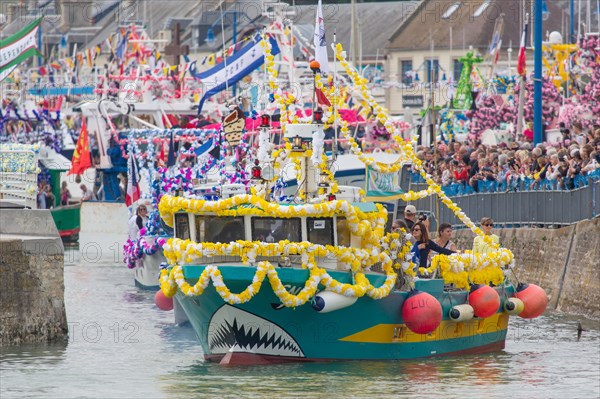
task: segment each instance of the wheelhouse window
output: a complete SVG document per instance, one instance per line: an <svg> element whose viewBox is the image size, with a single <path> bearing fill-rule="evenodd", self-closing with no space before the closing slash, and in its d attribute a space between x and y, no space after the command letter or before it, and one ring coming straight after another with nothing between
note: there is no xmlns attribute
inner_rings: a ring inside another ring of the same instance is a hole
<svg viewBox="0 0 600 399"><path fill-rule="evenodd" d="M348 221L344 218L338 217L336 218L337 236L337 245L340 246L351 247L351 233Z"/></svg>
<svg viewBox="0 0 600 399"><path fill-rule="evenodd" d="M243 217L225 217L196 215L196 238L197 242L212 242L227 243L239 240L244 240L245 236L244 221Z"/></svg>
<svg viewBox="0 0 600 399"><path fill-rule="evenodd" d="M307 223L308 241L315 244L324 245L334 245L334 239L333 218L307 218Z"/></svg>
<svg viewBox="0 0 600 399"><path fill-rule="evenodd" d="M287 219L279 218L255 217L251 219L252 227L252 240L257 240L263 242L278 242L284 240L288 240L292 242L299 242L302 240L301 227L301 218L291 218Z"/></svg>
<svg viewBox="0 0 600 399"><path fill-rule="evenodd" d="M175 216L175 237L184 240L190 239L190 235L189 220L187 213L176 213Z"/></svg>

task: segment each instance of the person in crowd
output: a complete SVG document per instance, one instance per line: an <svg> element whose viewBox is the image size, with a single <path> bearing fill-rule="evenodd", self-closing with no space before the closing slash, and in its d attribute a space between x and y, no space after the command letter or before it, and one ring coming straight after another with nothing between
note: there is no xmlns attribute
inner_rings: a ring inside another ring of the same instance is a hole
<svg viewBox="0 0 600 399"><path fill-rule="evenodd" d="M408 229L412 230L413 225L415 224L417 211L416 210L415 206L410 204L405 207L404 212L404 221Z"/></svg>
<svg viewBox="0 0 600 399"><path fill-rule="evenodd" d="M394 233L400 233L403 229L405 232L409 232L408 226L406 225L405 221L400 219L397 219L392 223L391 230Z"/></svg>
<svg viewBox="0 0 600 399"><path fill-rule="evenodd" d="M73 117L72 115L67 115L65 118L64 123L67 128L67 129L72 130L74 126L74 122Z"/></svg>
<svg viewBox="0 0 600 399"><path fill-rule="evenodd" d="M583 163L583 159L581 157L579 150L573 149L571 152L571 158L567 162L568 166L567 173L565 179L565 188L570 189L570 190L575 188L575 180L581 172Z"/></svg>
<svg viewBox="0 0 600 399"><path fill-rule="evenodd" d="M492 245L482 236L476 236L473 243L473 254L487 254L496 250L495 246L492 244L499 244L499 237L492 233L493 225L494 227L492 218L488 217L481 218L480 224L485 236L490 237Z"/></svg>
<svg viewBox="0 0 600 399"><path fill-rule="evenodd" d="M44 187L44 194L46 198L46 209L50 209L54 207L55 197L53 193L52 192L50 184L46 184Z"/></svg>
<svg viewBox="0 0 600 399"><path fill-rule="evenodd" d="M412 234L416 241L413 246L411 252L413 257L412 261L420 267L427 267L430 255L432 251L446 255L450 255L456 253L456 251L441 247L428 237L429 235L425 226L421 221L414 224L412 230Z"/></svg>
<svg viewBox="0 0 600 399"><path fill-rule="evenodd" d="M135 240L139 238L139 233L141 229L145 226L148 220L147 215L147 206L143 205L139 205L136 211L136 214L131 217L128 223L129 231L129 237L131 240Z"/></svg>
<svg viewBox="0 0 600 399"><path fill-rule="evenodd" d="M458 183L462 183L465 184L468 182L469 174L469 170L463 159L460 160L455 160L452 165L453 167L453 173L454 181Z"/></svg>
<svg viewBox="0 0 600 399"><path fill-rule="evenodd" d="M44 186L45 188L45 182L41 182L39 183L38 183L37 204L38 209L47 209L46 206L46 198L45 191Z"/></svg>
<svg viewBox="0 0 600 399"><path fill-rule="evenodd" d="M85 184L81 184L80 186L81 192L81 202L94 200L93 193L91 190L89 190Z"/></svg>
<svg viewBox="0 0 600 399"><path fill-rule="evenodd" d="M71 194L67 186L67 182L63 181L61 184L60 197L60 205L63 206L68 205L71 197Z"/></svg>
<svg viewBox="0 0 600 399"><path fill-rule="evenodd" d="M425 227L428 232L429 232L430 222L427 216L427 214L423 213L421 213L418 217L418 221L422 223Z"/></svg>
<svg viewBox="0 0 600 399"><path fill-rule="evenodd" d="M525 138L528 142L533 142L534 134L533 125L533 121L527 121L526 126L526 128L523 132L523 134Z"/></svg>
<svg viewBox="0 0 600 399"><path fill-rule="evenodd" d="M453 230L451 225L447 223L443 223L439 225L438 234L438 239L434 240L436 244L443 248L449 249L453 251L459 252L454 242L451 240L452 236Z"/></svg>

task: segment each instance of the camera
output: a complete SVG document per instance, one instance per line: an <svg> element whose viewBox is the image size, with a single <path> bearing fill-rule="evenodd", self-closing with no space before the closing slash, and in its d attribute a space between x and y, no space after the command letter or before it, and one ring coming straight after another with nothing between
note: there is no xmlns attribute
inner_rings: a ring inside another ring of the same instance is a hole
<svg viewBox="0 0 600 399"><path fill-rule="evenodd" d="M427 220L427 215L422 213L422 214L419 215L418 219L419 221L423 221Z"/></svg>

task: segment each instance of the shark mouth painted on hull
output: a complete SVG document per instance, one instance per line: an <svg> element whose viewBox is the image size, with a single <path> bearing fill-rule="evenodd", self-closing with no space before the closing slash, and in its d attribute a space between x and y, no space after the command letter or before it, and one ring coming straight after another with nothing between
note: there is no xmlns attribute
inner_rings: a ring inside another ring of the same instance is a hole
<svg viewBox="0 0 600 399"><path fill-rule="evenodd" d="M212 354L224 354L230 351L243 352L268 355L295 357L305 357L297 342L283 329L270 321L253 314L230 305L225 304L215 312L210 321L208 332L208 344Z"/></svg>

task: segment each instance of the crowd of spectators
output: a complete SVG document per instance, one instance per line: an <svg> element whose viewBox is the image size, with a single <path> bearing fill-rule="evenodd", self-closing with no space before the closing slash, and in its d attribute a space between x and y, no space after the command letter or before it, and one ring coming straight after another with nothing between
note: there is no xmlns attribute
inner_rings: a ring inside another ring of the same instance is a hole
<svg viewBox="0 0 600 399"><path fill-rule="evenodd" d="M600 126L596 126L588 131L584 131L580 125L575 125L573 135L565 128L561 129L564 135L561 141L554 143L545 143L534 146L529 141L521 142L502 143L496 146L489 146L480 144L452 142L448 143L439 142L437 148L417 147L417 156L422 160L425 170L432 175L435 181L442 186L447 194L453 196L481 192L515 191L538 190L570 190L587 185L590 178L600 179ZM420 182L420 177L413 173L413 182Z"/></svg>

